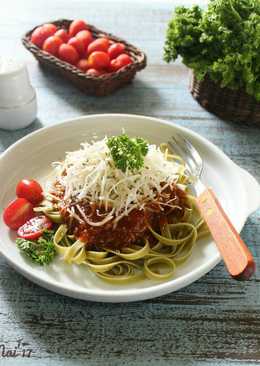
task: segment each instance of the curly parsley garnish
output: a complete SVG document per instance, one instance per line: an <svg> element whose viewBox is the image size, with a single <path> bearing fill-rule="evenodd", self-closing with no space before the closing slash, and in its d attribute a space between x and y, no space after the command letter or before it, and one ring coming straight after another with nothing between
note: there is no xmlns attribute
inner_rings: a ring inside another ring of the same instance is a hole
<svg viewBox="0 0 260 366"><path fill-rule="evenodd" d="M34 241L18 238L16 239L16 243L19 249L34 262L42 265L49 264L53 259L56 253L53 241L54 232L50 230L46 230L38 240Z"/></svg>
<svg viewBox="0 0 260 366"><path fill-rule="evenodd" d="M212 0L209 4L208 8L204 11L196 5L190 8L182 7L177 7L169 23L166 40L164 57L167 62L174 61L180 54L184 64L192 69L199 80L202 80L206 74L214 81L218 83L223 87L228 87L232 89L237 89L241 88L245 89L247 93L255 97L257 101L260 101L260 59L259 55L260 45L260 2L255 0Z"/></svg>
<svg viewBox="0 0 260 366"><path fill-rule="evenodd" d="M116 167L124 172L128 169L131 171L136 171L141 169L144 164L144 157L148 151L148 143L144 139L139 137L137 138L130 138L127 134L122 134L122 135L110 137L107 142L107 146L109 147L111 155L114 161Z"/></svg>

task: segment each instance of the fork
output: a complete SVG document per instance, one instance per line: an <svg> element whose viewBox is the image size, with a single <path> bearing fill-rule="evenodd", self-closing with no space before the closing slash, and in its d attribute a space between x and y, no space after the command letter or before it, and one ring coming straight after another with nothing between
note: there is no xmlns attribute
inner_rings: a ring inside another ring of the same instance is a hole
<svg viewBox="0 0 260 366"><path fill-rule="evenodd" d="M196 193L196 200L197 206L203 218L206 223L226 265L227 270L233 278L240 280L248 280L255 271L255 263L252 254L234 227L211 188L206 187L201 181L201 177L203 169L203 161L199 153L189 140L182 136L176 133L168 143L172 150L181 156L186 163L186 171L194 179L193 187Z"/></svg>

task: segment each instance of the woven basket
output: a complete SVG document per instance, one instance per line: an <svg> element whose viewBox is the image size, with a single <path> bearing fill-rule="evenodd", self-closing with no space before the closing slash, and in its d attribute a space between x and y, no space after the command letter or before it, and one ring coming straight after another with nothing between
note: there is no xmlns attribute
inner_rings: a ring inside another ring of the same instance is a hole
<svg viewBox="0 0 260 366"><path fill-rule="evenodd" d="M228 88L222 88L206 76L203 81L198 81L192 73L190 84L190 90L193 97L197 100L200 105L210 112L223 119L236 122L250 122L260 124L260 103L255 100L255 98L249 95L244 90L232 90Z"/></svg>
<svg viewBox="0 0 260 366"><path fill-rule="evenodd" d="M51 69L70 81L79 89L87 94L99 96L108 95L127 84L134 78L136 72L142 69L146 66L146 55L136 47L117 37L98 29L93 26L88 24L88 28L93 34L94 38L107 37L116 42L124 43L126 47L126 51L132 58L134 62L121 69L116 72L95 77L82 72L77 68L72 65L57 58L43 51L30 41L30 37L35 28L27 32L22 39L24 46L32 53L42 66ZM59 28L68 29L72 20L64 19L54 21L50 22L54 24Z"/></svg>

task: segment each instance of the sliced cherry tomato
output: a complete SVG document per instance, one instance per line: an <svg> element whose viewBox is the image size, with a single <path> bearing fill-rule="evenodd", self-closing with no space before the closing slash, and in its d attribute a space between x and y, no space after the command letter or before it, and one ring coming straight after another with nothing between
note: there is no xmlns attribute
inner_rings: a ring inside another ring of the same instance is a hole
<svg viewBox="0 0 260 366"><path fill-rule="evenodd" d="M54 35L62 39L64 43L67 43L68 39L69 41L69 36L66 30L64 29L60 29L56 31Z"/></svg>
<svg viewBox="0 0 260 366"><path fill-rule="evenodd" d="M43 216L37 216L33 218L28 221L18 229L17 234L19 237L30 240L34 240L38 238L42 235L43 231L46 230L51 229L53 224L52 223L46 216L42 215Z"/></svg>
<svg viewBox="0 0 260 366"><path fill-rule="evenodd" d="M44 42L42 49L46 52L55 56L59 55L58 54L59 48L60 47L62 43L63 45L63 40L60 38L56 36L50 36L52 37L48 37Z"/></svg>
<svg viewBox="0 0 260 366"><path fill-rule="evenodd" d="M115 58L119 55L123 53L125 50L125 45L122 43L113 43L108 49L108 51L107 51L109 55L111 60Z"/></svg>
<svg viewBox="0 0 260 366"><path fill-rule="evenodd" d="M80 56L83 56L85 54L85 50L86 48L82 40L78 38L74 37L72 37L68 42L68 44L74 47L77 51Z"/></svg>
<svg viewBox="0 0 260 366"><path fill-rule="evenodd" d="M3 218L4 221L6 225L12 229L17 229L21 226L27 221L34 217L33 205L27 200L24 198L18 198L13 201L4 209Z"/></svg>
<svg viewBox="0 0 260 366"><path fill-rule="evenodd" d="M85 72L87 71L89 67L87 59L80 59L77 64L77 66L81 71Z"/></svg>
<svg viewBox="0 0 260 366"><path fill-rule="evenodd" d="M43 200L43 191L41 186L37 181L33 180L23 179L17 185L16 189L16 193L17 197L24 198L28 200L30 202L35 205L39 203Z"/></svg>
<svg viewBox="0 0 260 366"><path fill-rule="evenodd" d="M80 39L84 44L85 48L85 52L86 52L89 44L93 41L93 37L91 32L87 30L83 30L79 32L78 32L75 37Z"/></svg>
<svg viewBox="0 0 260 366"><path fill-rule="evenodd" d="M100 51L107 52L108 49L110 44L109 45L109 40L106 38L98 38L89 44L88 47L87 51L88 55L96 51Z"/></svg>
<svg viewBox="0 0 260 366"><path fill-rule="evenodd" d="M98 77L99 76L103 74L104 73L100 70L97 70L93 68L89 69L88 69L86 73L89 75Z"/></svg>
<svg viewBox="0 0 260 366"><path fill-rule="evenodd" d="M82 30L86 30L87 29L87 25L84 20L74 20L70 25L69 29L69 33L70 37L71 37L75 36L78 32Z"/></svg>
<svg viewBox="0 0 260 366"><path fill-rule="evenodd" d="M110 60L109 55L105 52L100 51L96 51L92 53L91 54L88 58L88 60L89 68L93 68L99 70L105 69L109 66L110 62Z"/></svg>
<svg viewBox="0 0 260 366"><path fill-rule="evenodd" d="M56 32L57 28L55 25L51 24L43 24L45 25L36 28L33 32L31 36L31 42L41 48L44 42L48 37L52 36Z"/></svg>
<svg viewBox="0 0 260 366"><path fill-rule="evenodd" d="M62 44L59 49L59 50L58 54L60 59L64 61L74 65L78 62L79 58L79 55L77 51L72 45L66 44Z"/></svg>

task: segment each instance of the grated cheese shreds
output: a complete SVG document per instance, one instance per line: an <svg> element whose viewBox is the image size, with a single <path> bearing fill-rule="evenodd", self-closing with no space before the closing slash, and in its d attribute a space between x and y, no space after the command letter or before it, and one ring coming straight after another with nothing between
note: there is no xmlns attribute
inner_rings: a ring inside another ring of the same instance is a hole
<svg viewBox="0 0 260 366"><path fill-rule="evenodd" d="M124 172L116 168L107 145L107 137L102 140L90 143L82 143L80 149L76 151L66 153L66 159L62 162L56 162L52 164L55 169L55 182L60 184L64 190L64 196L63 200L66 205L75 204L84 200L103 205L109 212L106 218L102 221L106 222L113 217L117 223L122 217L127 215L135 208L141 209L145 207L145 203L153 201L166 187L178 181L179 173L179 164L166 160L164 155L158 146L153 145L149 145L147 154L144 158L144 166L137 172L132 172L128 170ZM49 186L48 190L50 194L55 190L55 186Z"/></svg>

